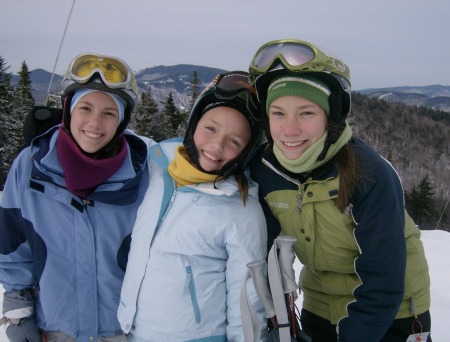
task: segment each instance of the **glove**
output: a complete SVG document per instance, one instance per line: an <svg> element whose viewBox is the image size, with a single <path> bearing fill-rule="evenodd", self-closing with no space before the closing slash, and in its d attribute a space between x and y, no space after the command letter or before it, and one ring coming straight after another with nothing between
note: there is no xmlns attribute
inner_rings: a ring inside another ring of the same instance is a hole
<svg viewBox="0 0 450 342"><path fill-rule="evenodd" d="M6 334L11 342L40 342L42 341L39 329L33 317L22 318L17 324L12 323L10 319L9 326L6 322L7 327L6 328Z"/></svg>
<svg viewBox="0 0 450 342"><path fill-rule="evenodd" d="M26 147L30 144L33 138L45 132L50 128L62 122L62 109L54 108L43 106L35 106L26 116L24 121L23 128L23 135Z"/></svg>
<svg viewBox="0 0 450 342"><path fill-rule="evenodd" d="M6 334L11 342L38 342L42 341L40 336L39 329L37 325L33 314L34 308L34 298L33 289L27 289L19 291L7 292L4 293L3 308L3 312L4 316L1 320L2 324L5 324Z"/></svg>

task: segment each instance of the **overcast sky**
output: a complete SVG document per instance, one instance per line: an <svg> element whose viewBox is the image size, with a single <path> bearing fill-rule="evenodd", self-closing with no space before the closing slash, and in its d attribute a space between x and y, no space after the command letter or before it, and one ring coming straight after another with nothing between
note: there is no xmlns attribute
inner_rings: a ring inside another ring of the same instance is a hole
<svg viewBox="0 0 450 342"><path fill-rule="evenodd" d="M76 0L73 9L58 59L58 53L73 0L0 0L0 55L10 67L9 72L17 73L23 60L31 70L41 68L51 72L56 65L56 73L63 74L71 59L80 52L94 52L121 57L136 71L158 65L194 64L230 70L247 70L252 56L260 46L272 39L295 38L313 42L326 47L344 60L350 66L353 90L407 85L416 86L438 84L450 86L450 0L411 0L407 1L385 0L228 0L224 1L210 0Z"/></svg>

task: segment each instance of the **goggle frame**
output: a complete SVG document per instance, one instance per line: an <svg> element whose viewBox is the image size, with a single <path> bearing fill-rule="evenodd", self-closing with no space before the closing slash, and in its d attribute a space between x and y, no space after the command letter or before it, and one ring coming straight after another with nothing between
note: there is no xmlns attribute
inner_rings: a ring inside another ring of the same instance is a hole
<svg viewBox="0 0 450 342"><path fill-rule="evenodd" d="M94 75L98 74L103 82L108 88L115 89L128 89L134 92L138 97L138 91L135 76L131 69L126 62L119 58L111 56L102 55L94 53L83 53L78 55L73 59L68 68L64 80L69 79L77 83L88 83ZM111 82L111 76L106 73L112 68L113 68L121 73L122 79L121 81ZM88 71L80 75L80 71L87 66Z"/></svg>
<svg viewBox="0 0 450 342"><path fill-rule="evenodd" d="M345 79L350 84L350 75L348 66L344 62L337 58L323 52L313 45L305 41L293 39L271 40L259 48L250 62L249 73L249 80L250 84L255 84L257 78L265 74L274 68L274 63L278 60L281 62L284 68L292 72L323 72L335 74ZM293 64L292 61L299 58L302 53L311 55L302 63ZM282 51L283 47L287 47L291 49ZM261 66L261 61L265 62Z"/></svg>
<svg viewBox="0 0 450 342"><path fill-rule="evenodd" d="M257 99L256 89L249 83L248 78L249 74L247 72L239 71L234 71L218 75L214 79L202 92L199 96L199 98L209 92L214 93L217 98L227 100L238 98L245 102L247 110L254 120L260 121L259 116L255 117L254 113L259 113L259 103ZM224 85L230 85L227 87Z"/></svg>

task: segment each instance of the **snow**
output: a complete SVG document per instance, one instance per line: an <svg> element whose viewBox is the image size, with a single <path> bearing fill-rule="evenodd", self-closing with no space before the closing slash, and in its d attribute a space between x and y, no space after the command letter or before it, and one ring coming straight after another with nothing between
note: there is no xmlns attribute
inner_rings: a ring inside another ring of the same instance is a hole
<svg viewBox="0 0 450 342"><path fill-rule="evenodd" d="M431 285L431 305L430 309L432 324L431 335L433 342L444 342L449 341L450 331L450 292L448 288L450 280L450 233L445 231L437 230L421 231L421 239L424 245L426 255L430 271ZM301 266L300 262L296 260L294 267L297 276L300 272ZM297 307L301 309L302 298L301 293L296 302Z"/></svg>
<svg viewBox="0 0 450 342"><path fill-rule="evenodd" d="M431 285L431 303L432 331L431 333L433 342L447 342L450 335L450 292L447 287L450 280L450 233L438 230L432 231L422 231L422 239L430 269ZM4 342L8 341L3 328L0 328L0 342ZM0 285L0 308L3 308L3 295L4 289ZM294 267L297 275L298 275L302 265L296 260ZM301 308L302 298L301 293L296 302L298 308Z"/></svg>

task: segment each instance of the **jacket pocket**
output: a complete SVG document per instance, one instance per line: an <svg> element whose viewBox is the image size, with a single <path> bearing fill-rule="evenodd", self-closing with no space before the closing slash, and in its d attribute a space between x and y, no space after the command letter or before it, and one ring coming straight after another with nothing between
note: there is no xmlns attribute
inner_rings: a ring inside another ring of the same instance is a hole
<svg viewBox="0 0 450 342"><path fill-rule="evenodd" d="M192 270L191 266L186 266L186 276L185 293L189 293L190 295L194 313L194 315L196 323L200 323L201 321L200 309L198 303L195 286Z"/></svg>

